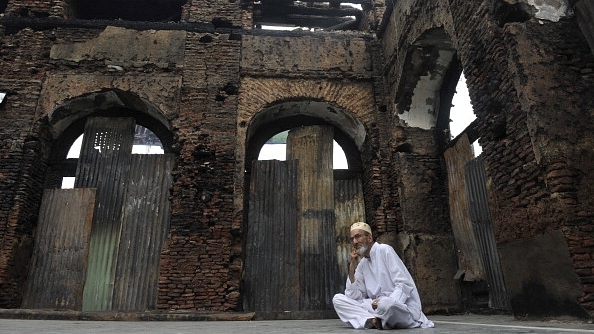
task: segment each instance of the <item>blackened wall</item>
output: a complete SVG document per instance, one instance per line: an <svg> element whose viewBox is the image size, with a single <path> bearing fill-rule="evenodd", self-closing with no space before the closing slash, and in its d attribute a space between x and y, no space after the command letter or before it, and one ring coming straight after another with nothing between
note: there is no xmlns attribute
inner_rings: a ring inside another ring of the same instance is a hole
<svg viewBox="0 0 594 334"><path fill-rule="evenodd" d="M555 314L556 309L541 310L513 302L516 297L530 298L530 287L543 283L546 301L567 302L591 314L594 307L593 214L592 128L594 56L575 17L558 2L560 17L542 17L544 11L527 2L450 0L374 2L358 32L268 32L251 29L251 4L238 1L189 1L181 6L179 20L167 22L80 20L66 1L9 1L0 20L0 92L8 93L0 109L0 307L18 309L28 271L41 190L59 138L72 130L69 126L89 114L82 101L92 93L114 91L131 111L157 119L170 133L169 149L178 156L171 191L171 226L161 259L158 306L162 310L241 311L241 277L243 268L244 182L249 124L262 109L290 101L322 101L361 122L366 139L358 143L367 218L382 241L394 245L418 283L426 311L458 311L461 307L460 283L453 279L457 271L455 241L451 232L443 149L448 145L447 126L437 121L448 109L447 100L439 98L448 80L463 69L477 118L476 129L483 152L495 234L507 280L515 276L528 280L508 282L513 311L543 315ZM514 276L514 257L540 246L555 239L548 251L556 252L559 266L574 268L572 274L559 279L572 280L568 293L547 293L556 282L541 282L544 268L528 269ZM408 123L424 107L437 120L421 126ZM429 93L421 100L419 86Z"/></svg>

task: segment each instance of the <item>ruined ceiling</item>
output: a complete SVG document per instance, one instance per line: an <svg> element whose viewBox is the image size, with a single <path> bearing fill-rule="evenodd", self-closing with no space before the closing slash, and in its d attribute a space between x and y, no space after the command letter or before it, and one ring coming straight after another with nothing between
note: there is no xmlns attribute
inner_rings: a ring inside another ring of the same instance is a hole
<svg viewBox="0 0 594 334"><path fill-rule="evenodd" d="M286 0L262 0L253 2L254 10L253 20L256 27L268 26L289 26L329 30L356 30L362 15L361 5L370 4L371 0L350 0L346 1L334 0L327 2L321 2L309 0L296 1Z"/></svg>

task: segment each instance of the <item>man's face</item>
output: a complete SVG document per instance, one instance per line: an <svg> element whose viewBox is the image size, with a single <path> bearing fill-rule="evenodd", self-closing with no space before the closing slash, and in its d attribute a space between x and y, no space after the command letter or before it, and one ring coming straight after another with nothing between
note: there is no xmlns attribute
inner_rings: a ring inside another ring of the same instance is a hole
<svg viewBox="0 0 594 334"><path fill-rule="evenodd" d="M372 240L372 236L363 230L355 229L350 232L350 239L355 250L359 255L363 256L367 255Z"/></svg>

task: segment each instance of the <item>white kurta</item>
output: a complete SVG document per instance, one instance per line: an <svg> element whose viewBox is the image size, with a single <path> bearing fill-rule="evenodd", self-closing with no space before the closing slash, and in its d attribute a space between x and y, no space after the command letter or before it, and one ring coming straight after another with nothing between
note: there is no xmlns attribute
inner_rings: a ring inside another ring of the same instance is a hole
<svg viewBox="0 0 594 334"><path fill-rule="evenodd" d="M352 284L347 276L345 294L336 294L333 299L334 307L340 319L355 328L363 329L368 318L381 318L383 328L414 328L419 327L426 328L435 326L423 313L420 298L414 282L409 272L392 247L385 244L374 243L370 251L370 257L361 259L355 271L355 280ZM376 310L372 309L371 302L379 297L379 302Z"/></svg>

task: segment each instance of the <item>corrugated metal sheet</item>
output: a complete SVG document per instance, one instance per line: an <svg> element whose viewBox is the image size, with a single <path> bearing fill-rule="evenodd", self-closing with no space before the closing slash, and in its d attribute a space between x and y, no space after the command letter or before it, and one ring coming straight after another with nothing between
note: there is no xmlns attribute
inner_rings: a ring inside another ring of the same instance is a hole
<svg viewBox="0 0 594 334"><path fill-rule="evenodd" d="M469 162L465 167L466 181L466 187L468 195L470 215L477 240L478 240L479 251L486 273L486 279L489 285L490 307L498 309L510 310L510 306L506 290L499 256L499 252L497 248L493 230L492 218L489 207L486 185L486 179L483 162L481 157Z"/></svg>
<svg viewBox="0 0 594 334"><path fill-rule="evenodd" d="M338 285L338 269L336 259L334 193L333 166L333 128L328 126L310 126L292 129L289 133L287 139L287 160L299 160L298 178L299 200L300 207L299 222L301 234L301 261L300 265L301 301L300 310L325 310L332 309L332 298Z"/></svg>
<svg viewBox="0 0 594 334"><path fill-rule="evenodd" d="M245 291L244 308L249 311L268 312L291 311L299 310L300 291L299 276L299 234L297 218L298 193L297 188L297 161L253 161L250 185L249 210L246 240L245 277L244 285Z"/></svg>
<svg viewBox="0 0 594 334"><path fill-rule="evenodd" d="M458 262L459 274L464 274L464 280L471 281L485 280L484 268L478 249L477 237L473 228L469 213L469 202L466 190L465 183L464 166L474 158L471 146L465 133L463 134L453 147L449 148L444 154L448 172L448 183L450 206L450 217L456 246L458 250Z"/></svg>
<svg viewBox="0 0 594 334"><path fill-rule="evenodd" d="M348 237L351 221L362 220L364 216L362 189L360 180L341 180L336 189L341 193L334 199L335 187L332 164L333 156L333 128L323 126L310 126L290 130L287 140L287 161L254 161L251 175L246 246L244 306L246 310L263 312L296 311L325 311L333 309L332 298L346 279L346 268L344 275L339 274L337 258L346 249L350 250ZM335 225L337 213L344 218L340 226ZM344 230L347 234L337 238Z"/></svg>
<svg viewBox="0 0 594 334"><path fill-rule="evenodd" d="M361 179L349 179L347 180L335 180L335 208L336 224L335 228L336 244L336 250L340 284L337 287L337 291L344 291L345 287L346 278L348 274L348 267L350 260L350 256L352 245L349 239L350 235L350 226L357 221L365 221L365 210Z"/></svg>
<svg viewBox="0 0 594 334"><path fill-rule="evenodd" d="M169 189L171 185L171 172L174 159L172 155L135 155L131 158L131 170L122 217L121 240L117 257L113 304L113 310L138 311L156 308L160 257L161 250L169 228Z"/></svg>
<svg viewBox="0 0 594 334"><path fill-rule="evenodd" d="M88 264L87 278L84 290L83 310L92 311L111 310L115 271L115 264L120 237L121 215L130 169L129 170L135 123L133 118L89 118L86 124L76 177L75 188L97 188L96 208L91 235Z"/></svg>
<svg viewBox="0 0 594 334"><path fill-rule="evenodd" d="M44 191L39 216L32 260L32 268L27 282L26 289L23 299L22 308L40 308L82 310L82 296L86 270L88 249L95 201L95 189L49 189Z"/></svg>

